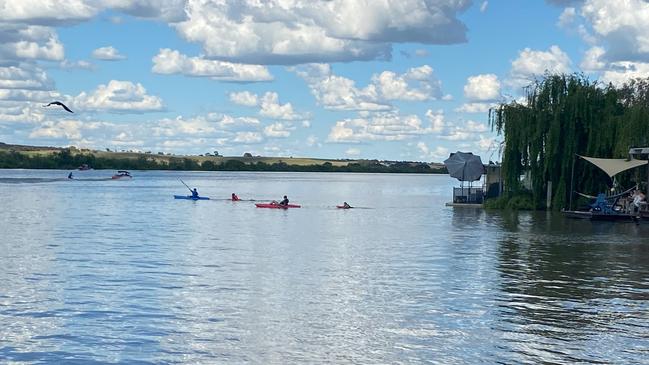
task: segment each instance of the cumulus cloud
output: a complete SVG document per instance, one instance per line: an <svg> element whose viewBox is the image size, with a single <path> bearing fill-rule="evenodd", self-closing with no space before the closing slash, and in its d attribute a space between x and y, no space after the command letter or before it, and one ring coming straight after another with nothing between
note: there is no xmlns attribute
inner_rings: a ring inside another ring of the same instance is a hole
<svg viewBox="0 0 649 365"><path fill-rule="evenodd" d="M257 132L253 132L247 131L249 132L237 132L233 140L233 142L237 143L248 144L254 144L259 143L263 141L263 138L261 134Z"/></svg>
<svg viewBox="0 0 649 365"><path fill-rule="evenodd" d="M94 50L91 55L96 59L107 61L115 61L127 59L125 55L120 54L118 50L111 46L105 46Z"/></svg>
<svg viewBox="0 0 649 365"><path fill-rule="evenodd" d="M580 68L585 71L590 72L602 70L607 64L601 60L606 51L601 47L592 47L586 51L583 59L580 65Z"/></svg>
<svg viewBox="0 0 649 365"><path fill-rule="evenodd" d="M124 81L112 80L106 85L99 85L96 90L89 94L83 92L73 99L73 104L79 109L98 111L125 113L137 113L159 111L163 109L162 100L156 96L148 95L145 88L139 83L133 83L129 81Z"/></svg>
<svg viewBox="0 0 649 365"><path fill-rule="evenodd" d="M649 63L640 62L619 61L610 64L608 69L602 72L601 81L605 83L611 83L617 86L620 86L634 78L645 78L649 77Z"/></svg>
<svg viewBox="0 0 649 365"><path fill-rule="evenodd" d="M154 64L152 71L159 74L181 74L186 76L199 77L208 77L218 81L239 82L250 82L271 81L273 78L269 71L265 66L257 65L250 65L205 59L201 57L189 57L176 50L166 49L161 49L157 55L152 59Z"/></svg>
<svg viewBox="0 0 649 365"><path fill-rule="evenodd" d="M378 75L376 74L372 76L372 84L376 89L380 98L384 100L394 100L421 101L437 99L442 97L441 83L435 76L431 67L427 65L409 69L406 73L399 75L391 71L384 71Z"/></svg>
<svg viewBox="0 0 649 365"><path fill-rule="evenodd" d="M467 82L464 87L464 94L466 98L472 101L486 101L500 99L500 90L501 86L497 76L494 74L480 74L482 75L470 76L467 80Z"/></svg>
<svg viewBox="0 0 649 365"><path fill-rule="evenodd" d="M517 87L521 87L529 85L536 78L541 76L546 73L569 73L571 70L571 61L567 54L561 50L558 46L554 45L547 51L534 50L526 48L520 52L518 58L513 61L508 84Z"/></svg>
<svg viewBox="0 0 649 365"><path fill-rule="evenodd" d="M290 136L290 131L296 129L288 123L277 122L267 126L264 129L264 135L271 138L286 138Z"/></svg>
<svg viewBox="0 0 649 365"><path fill-rule="evenodd" d="M241 92L235 92L229 93L229 97L230 101L236 104L250 107L258 105L258 96L255 94L248 91L243 91Z"/></svg>
<svg viewBox="0 0 649 365"><path fill-rule="evenodd" d="M498 78L495 74L480 74L482 75L470 76L467 80L467 82L464 87L464 95L468 102L463 104L454 110L459 112L470 113L480 113L487 112L492 106L496 105L495 101L501 98L501 84Z"/></svg>
<svg viewBox="0 0 649 365"><path fill-rule="evenodd" d="M601 42L609 45L605 57L611 61L649 61L649 25L649 3L642 0L612 1L602 0L587 0L581 8L581 13L591 26L595 35Z"/></svg>
<svg viewBox="0 0 649 365"><path fill-rule="evenodd" d="M51 122L47 122L32 131L28 137L33 139L38 138L58 139L65 138L69 140L77 139L81 139L81 128L84 124L80 121L74 120L63 120L65 121Z"/></svg>
<svg viewBox="0 0 649 365"><path fill-rule="evenodd" d="M472 5L470 0L444 0L423 2L418 0L394 0L353 2L341 0L324 1L319 0L297 3L293 1L272 0L261 2L252 0L220 1L201 0L189 2L185 8L187 19L174 25L180 35L189 41L200 43L207 57L226 61L256 64L298 64L310 62L327 62L378 59L390 58L391 43L453 44L466 41L466 27L457 19L457 15Z"/></svg>
<svg viewBox="0 0 649 365"><path fill-rule="evenodd" d="M561 27L567 27L573 23L574 22L577 15L576 9L573 7L569 7L564 9L560 16L558 21L558 25Z"/></svg>
<svg viewBox="0 0 649 365"><path fill-rule="evenodd" d="M34 65L24 63L16 66L0 66L0 89L16 89L39 90L53 90L54 82L52 81L44 70Z"/></svg>
<svg viewBox="0 0 649 365"><path fill-rule="evenodd" d="M0 21L46 25L52 25L71 24L90 19L97 13L99 9L91 5L91 1L77 0L60 1L54 0L23 0L19 1L9 0L0 0Z"/></svg>
<svg viewBox="0 0 649 365"><path fill-rule="evenodd" d="M260 108L261 106L260 115L266 117L279 119L286 120L292 120L299 119L302 117L295 113L291 104L292 103L280 104L279 101L279 97L277 93L273 92L266 92L260 100Z"/></svg>
<svg viewBox="0 0 649 365"><path fill-rule="evenodd" d="M410 69L401 75L391 71L386 71L372 75L370 84L364 88L356 88L355 80L335 75L328 64L309 64L292 68L297 74L305 80L318 103L327 109L338 110L367 110L371 111L388 110L392 108L390 102L399 100L408 101L423 101L443 98L441 83L435 76L432 68L427 65Z"/></svg>
<svg viewBox="0 0 649 365"><path fill-rule="evenodd" d="M376 140L393 141L409 139L418 135L429 134L435 132L433 126L424 126L420 118L416 115L400 115L397 110L388 112L378 112L361 115L357 118L353 118L337 121L330 131L328 138L328 142L339 143L356 143Z"/></svg>
<svg viewBox="0 0 649 365"><path fill-rule="evenodd" d="M426 143L420 141L415 145L420 152L420 158L431 160L439 160L445 158L449 156L449 150L442 146L436 146L432 151Z"/></svg>

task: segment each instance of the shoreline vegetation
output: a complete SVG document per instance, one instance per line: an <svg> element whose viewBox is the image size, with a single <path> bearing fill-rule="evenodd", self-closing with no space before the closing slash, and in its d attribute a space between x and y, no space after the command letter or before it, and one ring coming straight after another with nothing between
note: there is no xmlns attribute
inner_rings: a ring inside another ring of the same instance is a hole
<svg viewBox="0 0 649 365"><path fill-rule="evenodd" d="M194 156L174 155L161 153L139 152L79 149L75 147L47 147L5 144L0 141L0 168L51 169L73 170L84 164L96 169L131 170L170 170L193 171L270 171L293 172L341 172L443 174L447 173L445 166L440 163L433 163L401 161L361 160L341 159L337 160L306 158L253 156L247 152L243 157L229 157L212 154Z"/></svg>
<svg viewBox="0 0 649 365"><path fill-rule="evenodd" d="M503 103L489 111L489 119L492 129L505 138L502 145L502 175L506 189L504 195L486 205L497 208L505 207L511 204L529 209L545 209L548 186L552 186L551 205L554 210L565 208L574 190L592 195L611 189L615 185L625 188L638 184L643 191L647 187L641 185L647 175L647 167L619 174L614 182L597 167L584 163L575 163L575 155L603 158L628 158L629 148L649 147L649 79L635 79L619 86L590 80L582 74L548 74L528 87L524 101ZM583 205L588 201L579 197L576 203ZM570 183L574 172L575 187L571 190ZM525 187L521 178L524 174L529 185Z"/></svg>

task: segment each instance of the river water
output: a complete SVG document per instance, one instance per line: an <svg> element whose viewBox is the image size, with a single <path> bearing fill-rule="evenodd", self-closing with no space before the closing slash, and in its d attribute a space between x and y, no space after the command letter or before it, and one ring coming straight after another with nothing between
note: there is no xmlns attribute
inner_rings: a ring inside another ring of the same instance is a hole
<svg viewBox="0 0 649 365"><path fill-rule="evenodd" d="M133 172L133 180L107 181L113 171L74 172L79 180L67 181L67 171L0 170L0 363L33 364L230 364L351 363L358 364L577 363L640 364L649 360L649 223L606 223L563 219L559 214L495 212L445 206L455 181L444 175L349 174L331 173ZM284 194L303 208L284 210L255 208L252 201L225 201L234 191L243 199L280 200ZM214 201L173 200L172 195L188 193L180 179ZM359 209L336 209L344 200Z"/></svg>

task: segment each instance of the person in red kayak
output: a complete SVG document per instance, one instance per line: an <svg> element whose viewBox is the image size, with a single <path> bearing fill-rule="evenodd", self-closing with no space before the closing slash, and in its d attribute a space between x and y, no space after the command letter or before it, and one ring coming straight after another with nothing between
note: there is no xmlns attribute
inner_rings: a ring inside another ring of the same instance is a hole
<svg viewBox="0 0 649 365"><path fill-rule="evenodd" d="M346 202L343 203L343 207L344 209L348 209L353 208Z"/></svg>
<svg viewBox="0 0 649 365"><path fill-rule="evenodd" d="M232 193L231 198L232 201L238 201L241 199L234 193Z"/></svg>
<svg viewBox="0 0 649 365"><path fill-rule="evenodd" d="M282 198L284 199L279 203L279 205L284 206L288 206L289 202L289 200L286 195Z"/></svg>

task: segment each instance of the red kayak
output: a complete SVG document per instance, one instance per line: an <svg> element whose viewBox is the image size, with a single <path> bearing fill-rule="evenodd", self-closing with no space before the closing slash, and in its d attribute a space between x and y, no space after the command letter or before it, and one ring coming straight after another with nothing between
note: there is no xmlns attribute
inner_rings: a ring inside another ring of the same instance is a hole
<svg viewBox="0 0 649 365"><path fill-rule="evenodd" d="M284 205L269 203L255 203L256 207L261 208L268 208L281 209L294 208L298 208L302 207L300 205L292 204Z"/></svg>
<svg viewBox="0 0 649 365"><path fill-rule="evenodd" d="M337 205L336 207L340 209L349 209L354 208L350 206L346 207L343 205Z"/></svg>

